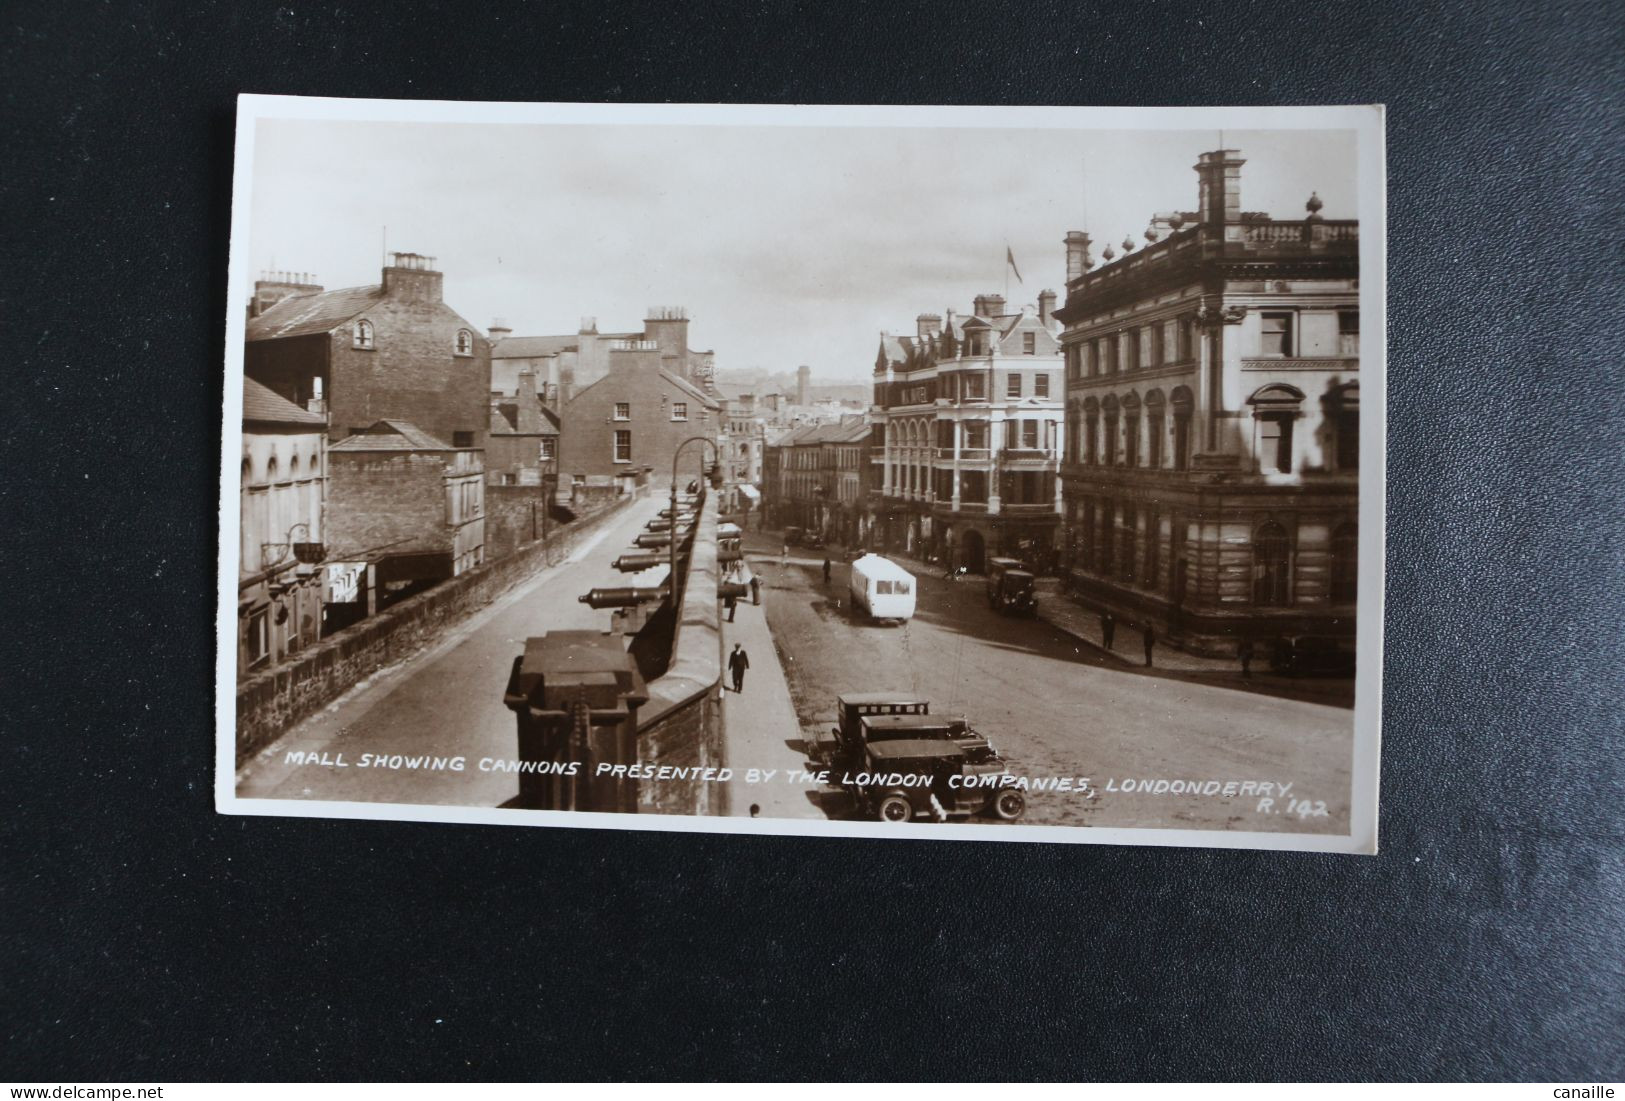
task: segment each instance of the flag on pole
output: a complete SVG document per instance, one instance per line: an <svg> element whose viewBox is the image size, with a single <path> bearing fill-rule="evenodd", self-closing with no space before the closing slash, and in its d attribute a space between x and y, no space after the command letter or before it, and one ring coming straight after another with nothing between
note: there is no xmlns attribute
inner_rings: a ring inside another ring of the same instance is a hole
<svg viewBox="0 0 1625 1101"><path fill-rule="evenodd" d="M1014 272L1019 283L1024 283L1021 274L1014 258L1012 250L1007 243L1007 262L1009 266Z"/></svg>

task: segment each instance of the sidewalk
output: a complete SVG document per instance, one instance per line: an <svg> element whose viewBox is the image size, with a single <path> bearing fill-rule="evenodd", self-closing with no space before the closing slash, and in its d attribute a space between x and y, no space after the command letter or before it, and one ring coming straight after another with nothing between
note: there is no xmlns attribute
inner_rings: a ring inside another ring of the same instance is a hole
<svg viewBox="0 0 1625 1101"><path fill-rule="evenodd" d="M1143 635L1132 624L1119 620L1116 625L1113 648L1109 649L1105 646L1099 615L1084 609L1062 592L1055 583L1040 579L1036 595L1038 599L1038 618L1122 664L1135 667L1144 667ZM1239 677L1240 667L1238 660L1227 658L1209 658L1193 655L1158 641L1153 646L1152 665L1156 668L1181 672L1231 675ZM940 576L943 568L906 556L888 554L919 576ZM982 585L985 579L979 575L968 575L956 584ZM1254 659L1255 672L1267 670L1267 660Z"/></svg>
<svg viewBox="0 0 1625 1101"><path fill-rule="evenodd" d="M750 659L742 693L733 693L731 675L724 671L723 707L727 765L736 772L729 791L730 814L748 817L752 804L758 806L760 817L822 819L827 816L807 796L817 788L783 782L786 773L802 771L808 762L799 748L802 733L785 676L766 620L766 607L772 592L763 584L761 606L753 605L748 597L737 602L735 621L729 624L725 611L721 622L726 653L732 651L735 642L742 644ZM746 769L779 770L769 783L745 784Z"/></svg>

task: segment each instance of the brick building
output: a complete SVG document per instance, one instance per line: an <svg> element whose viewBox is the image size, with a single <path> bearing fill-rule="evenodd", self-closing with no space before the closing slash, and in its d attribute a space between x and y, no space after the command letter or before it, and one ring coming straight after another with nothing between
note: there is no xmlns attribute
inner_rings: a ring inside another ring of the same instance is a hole
<svg viewBox="0 0 1625 1101"><path fill-rule="evenodd" d="M1068 297L1060 312L1067 367L1067 446L1063 477L1066 518L1065 553L1074 590L1086 604L1125 620L1153 624L1161 637L1200 653L1233 654L1240 639L1313 634L1352 640L1355 626L1359 427L1358 223L1322 219L1320 199L1311 195L1304 219L1283 221L1241 210L1239 153L1217 149L1199 156L1199 210L1155 215L1142 249L1125 239L1121 257L1108 245L1096 270L1087 233L1067 235Z"/></svg>
<svg viewBox="0 0 1625 1101"><path fill-rule="evenodd" d="M1037 306L1010 312L1002 295L979 295L969 316L920 314L913 336L883 334L874 368L873 416L878 430L869 460L876 469L869 492L869 510L875 541L886 549L913 554L940 554L979 572L988 553L1022 554L1046 565L1053 556L1061 510L1058 476L1064 424L1061 354L1053 314L1055 294L1044 291Z"/></svg>
<svg viewBox="0 0 1625 1101"><path fill-rule="evenodd" d="M674 455L683 441L698 435L717 443L721 432L719 401L663 366L666 356L658 340L629 338L614 343L607 351L608 373L570 398L562 409L559 451L559 482L592 491L615 486L625 491L640 478L669 482ZM696 474L702 461L711 462L710 449L696 445L685 452L684 471L679 473L680 483Z"/></svg>
<svg viewBox="0 0 1625 1101"><path fill-rule="evenodd" d="M329 483L327 520L328 560L336 565L335 576L365 563L372 611L484 562L484 483L483 452L474 448L455 448L407 421L381 420L328 447Z"/></svg>
<svg viewBox="0 0 1625 1101"><path fill-rule="evenodd" d="M396 252L377 285L325 291L309 280L269 279L258 282L247 325L244 373L296 405L327 414L329 440L340 440L384 419L406 421L455 447L483 450L489 427L490 343L443 301L443 274L433 268L433 258Z"/></svg>
<svg viewBox="0 0 1625 1101"><path fill-rule="evenodd" d="M534 373L525 368L516 375L516 392L510 399L493 394L490 428L485 460L486 492L485 554L489 560L507 555L523 543L545 536L551 523L569 519L572 514L560 510L556 502L558 486L558 415L541 402Z"/></svg>
<svg viewBox="0 0 1625 1101"><path fill-rule="evenodd" d="M515 336L504 321L494 320L488 333L492 344L492 393L511 398L515 395L519 371L528 369L536 376L538 393L550 408L560 408L578 392L608 375L616 353L629 343L646 342L658 347L659 367L714 396L714 352L689 348L687 312L682 307L657 307L650 310L640 331L599 332L596 317L584 317L576 334Z"/></svg>
<svg viewBox="0 0 1625 1101"><path fill-rule="evenodd" d="M766 487L770 520L779 525L803 527L830 541L854 546L866 540L865 510L870 429L863 414L851 414L840 422L806 425L790 430L766 445L766 452L772 458L766 467L775 475Z"/></svg>
<svg viewBox="0 0 1625 1101"><path fill-rule="evenodd" d="M321 638L322 618L321 560L327 471L325 419L276 395L250 378L244 381L240 494L240 545L238 615L238 676L245 676L279 662Z"/></svg>

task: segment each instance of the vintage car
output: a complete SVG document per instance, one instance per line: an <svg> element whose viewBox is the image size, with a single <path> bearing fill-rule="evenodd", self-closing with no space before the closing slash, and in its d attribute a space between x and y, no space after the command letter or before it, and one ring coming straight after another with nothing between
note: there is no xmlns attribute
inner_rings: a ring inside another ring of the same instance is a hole
<svg viewBox="0 0 1625 1101"><path fill-rule="evenodd" d="M892 715L925 715L929 713L929 701L893 693L845 693L838 696L836 709L837 725L830 730L831 739L808 743L808 756L814 763L833 767L838 760L842 763L855 763L860 760L863 741L861 722L865 717Z"/></svg>
<svg viewBox="0 0 1625 1101"><path fill-rule="evenodd" d="M1025 811L1025 796L1021 791L998 783L1008 773L1001 760L976 763L957 740L936 738L901 738L874 742L865 746L862 766L842 773L842 782L863 815L887 822L906 822L921 818L939 821L987 813L1011 822Z"/></svg>
<svg viewBox="0 0 1625 1101"><path fill-rule="evenodd" d="M990 607L1004 614L1036 614L1035 578L1021 560L996 556L987 562L987 594Z"/></svg>
<svg viewBox="0 0 1625 1101"><path fill-rule="evenodd" d="M1281 636L1275 639L1270 652L1270 669L1275 672L1290 675L1315 675L1345 676L1354 675L1356 668L1356 657L1353 640L1329 636Z"/></svg>

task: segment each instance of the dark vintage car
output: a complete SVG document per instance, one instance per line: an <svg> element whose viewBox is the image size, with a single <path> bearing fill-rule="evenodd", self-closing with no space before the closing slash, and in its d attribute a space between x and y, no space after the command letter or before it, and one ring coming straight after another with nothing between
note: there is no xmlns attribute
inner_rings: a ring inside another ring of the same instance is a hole
<svg viewBox="0 0 1625 1101"><path fill-rule="evenodd" d="M1299 635L1278 637L1273 642L1270 654L1270 667L1273 672L1289 675L1313 675L1346 676L1353 675L1356 670L1355 640L1328 636Z"/></svg>
<svg viewBox="0 0 1625 1101"><path fill-rule="evenodd" d="M957 740L936 738L902 738L872 742L865 747L862 766L856 771L846 771L841 778L863 815L887 822L906 822L921 818L938 821L987 813L1012 822L1025 812L1025 796L1020 790L997 783L1008 771L998 758L977 763Z"/></svg>
<svg viewBox="0 0 1625 1101"><path fill-rule="evenodd" d="M831 729L832 740L822 740L808 746L808 756L818 764L832 766L838 762L855 764L861 760L861 750L864 740L861 724L865 717L895 715L925 715L929 713L929 702L918 698L884 692L878 693L846 693L837 697L837 725Z"/></svg>
<svg viewBox="0 0 1625 1101"><path fill-rule="evenodd" d="M987 594L990 607L1004 614L1018 614L1035 615L1037 606L1035 591L1036 579L1021 560L997 556L987 562Z"/></svg>

